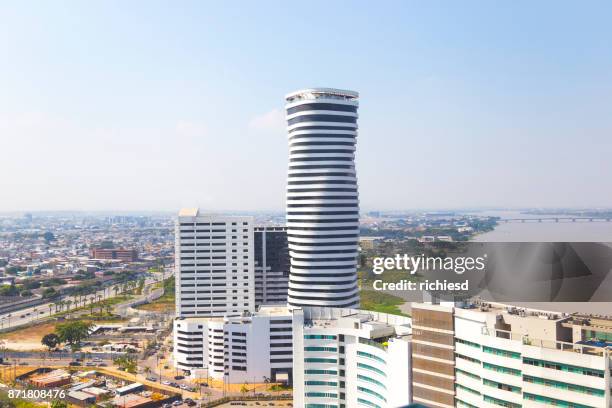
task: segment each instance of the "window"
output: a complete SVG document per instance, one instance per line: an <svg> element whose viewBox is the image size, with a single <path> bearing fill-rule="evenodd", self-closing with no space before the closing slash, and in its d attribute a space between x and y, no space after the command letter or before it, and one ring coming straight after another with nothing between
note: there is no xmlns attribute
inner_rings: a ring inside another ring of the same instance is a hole
<svg viewBox="0 0 612 408"><path fill-rule="evenodd" d="M499 349L487 346L483 346L483 350L484 352L507 358L520 359L521 356L520 353L516 352Z"/></svg>
<svg viewBox="0 0 612 408"><path fill-rule="evenodd" d="M604 378L604 371L595 369L587 368L565 364L529 358L523 358L523 363L535 366L540 367L579 374L597 377Z"/></svg>
<svg viewBox="0 0 612 408"><path fill-rule="evenodd" d="M366 352L361 351L357 351L357 355L363 357L371 359L377 361L381 363L386 364L386 361L380 357L377 356Z"/></svg>
<svg viewBox="0 0 612 408"><path fill-rule="evenodd" d="M484 361L483 366L484 368L490 370L505 374L513 375L515 376L519 376L521 375L521 371L517 369L500 366L493 364L485 362Z"/></svg>
<svg viewBox="0 0 612 408"><path fill-rule="evenodd" d="M385 377L387 377L386 376L385 372L375 367L371 366L367 364L361 363L357 363L357 367L363 369L375 372Z"/></svg>
<svg viewBox="0 0 612 408"><path fill-rule="evenodd" d="M304 339L312 339L323 340L321 339L335 340L337 336L333 335L304 335Z"/></svg>

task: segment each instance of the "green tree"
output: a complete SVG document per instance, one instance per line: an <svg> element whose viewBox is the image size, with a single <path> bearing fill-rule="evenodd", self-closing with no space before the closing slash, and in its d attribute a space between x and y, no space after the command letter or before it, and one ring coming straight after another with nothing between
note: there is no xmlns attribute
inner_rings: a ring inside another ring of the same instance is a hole
<svg viewBox="0 0 612 408"><path fill-rule="evenodd" d="M49 352L60 344L60 339L58 335L54 333L49 333L42 337L41 342L44 345L49 348Z"/></svg>
<svg viewBox="0 0 612 408"><path fill-rule="evenodd" d="M56 297L58 294L55 289L51 288L46 288L43 292L43 298L48 299Z"/></svg>
<svg viewBox="0 0 612 408"><path fill-rule="evenodd" d="M50 407L51 408L68 408L68 403L62 400L55 400L51 402Z"/></svg>
<svg viewBox="0 0 612 408"><path fill-rule="evenodd" d="M44 240L48 243L49 243L54 240L55 240L55 237L53 233L49 231L48 231L43 234L43 236Z"/></svg>
<svg viewBox="0 0 612 408"><path fill-rule="evenodd" d="M122 370L132 374L136 374L137 367L136 358L133 356L128 355L124 355L124 356L119 357L114 360L115 364Z"/></svg>
<svg viewBox="0 0 612 408"><path fill-rule="evenodd" d="M15 296L19 295L19 289L13 284L5 286L3 286L0 290L0 295L5 296Z"/></svg>
<svg viewBox="0 0 612 408"><path fill-rule="evenodd" d="M73 350L79 348L81 341L89 336L89 332L93 324L89 322L79 321L74 321L60 324L56 327L55 332L58 336L61 343L65 343L71 346Z"/></svg>

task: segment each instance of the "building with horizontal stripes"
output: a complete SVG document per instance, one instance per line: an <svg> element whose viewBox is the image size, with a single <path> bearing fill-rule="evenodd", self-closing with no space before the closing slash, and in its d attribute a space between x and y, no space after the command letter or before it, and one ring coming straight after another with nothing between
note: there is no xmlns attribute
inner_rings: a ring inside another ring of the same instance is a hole
<svg viewBox="0 0 612 408"><path fill-rule="evenodd" d="M554 407L581 408L610 408L611 404L610 387L610 372L612 341L612 320L604 317L587 316L530 309L488 302L449 304L412 304L413 332L412 363L413 400L429 407L493 408Z"/></svg>
<svg viewBox="0 0 612 408"><path fill-rule="evenodd" d="M211 378L231 383L257 382L262 383L267 381L292 383L292 315L286 307L263 306L255 313L246 313L240 316L230 316L214 318L176 318L174 322L174 363L178 369L187 370L192 378Z"/></svg>
<svg viewBox="0 0 612 408"><path fill-rule="evenodd" d="M410 335L411 331L410 318L354 309L338 308L306 307L293 309L294 406L309 408L351 408L355 407L386 408L402 407L410 403L411 388L410 369Z"/></svg>
<svg viewBox="0 0 612 408"><path fill-rule="evenodd" d="M592 340L584 337L581 329L574 317L552 312L488 303L476 306L455 308L455 353L456 407L513 408L532 407L610 408L610 343ZM612 326L608 324L607 333Z"/></svg>
<svg viewBox="0 0 612 408"><path fill-rule="evenodd" d="M315 88L292 92L286 96L287 127L289 143L289 158L286 218L291 265L288 296L288 305L297 306L359 307L359 300L356 271L359 235L359 211L357 179L355 169L355 153L357 133L358 92L327 88Z"/></svg>

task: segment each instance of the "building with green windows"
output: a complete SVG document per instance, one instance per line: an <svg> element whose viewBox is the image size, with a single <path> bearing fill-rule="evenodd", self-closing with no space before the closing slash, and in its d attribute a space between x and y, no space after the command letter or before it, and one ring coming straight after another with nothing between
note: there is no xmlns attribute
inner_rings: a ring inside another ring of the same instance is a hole
<svg viewBox="0 0 612 408"><path fill-rule="evenodd" d="M454 307L455 401L454 406L468 408L528 408L560 407L571 408L610 408L610 351L606 335L612 323L601 318L596 323L593 318L572 316L557 313L515 308L497 304L486 304L464 308ZM428 406L444 408L434 403Z"/></svg>
<svg viewBox="0 0 612 408"><path fill-rule="evenodd" d="M309 308L293 310L293 341L294 405L306 408L350 408L355 407L378 408L394 408L406 406L411 402L410 356L411 352L411 319L406 317L352 309L334 308Z"/></svg>

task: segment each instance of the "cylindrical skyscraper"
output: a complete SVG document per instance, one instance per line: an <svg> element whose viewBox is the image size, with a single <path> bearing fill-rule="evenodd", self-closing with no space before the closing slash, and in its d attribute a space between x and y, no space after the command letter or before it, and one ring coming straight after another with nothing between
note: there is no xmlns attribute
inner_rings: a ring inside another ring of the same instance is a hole
<svg viewBox="0 0 612 408"><path fill-rule="evenodd" d="M358 92L325 88L315 88L297 91L286 95L286 107L290 153L289 158L287 197L287 225L288 242L291 261L288 304L295 306L359 307L356 266L358 253L359 223L358 191L354 160L357 131Z"/></svg>

